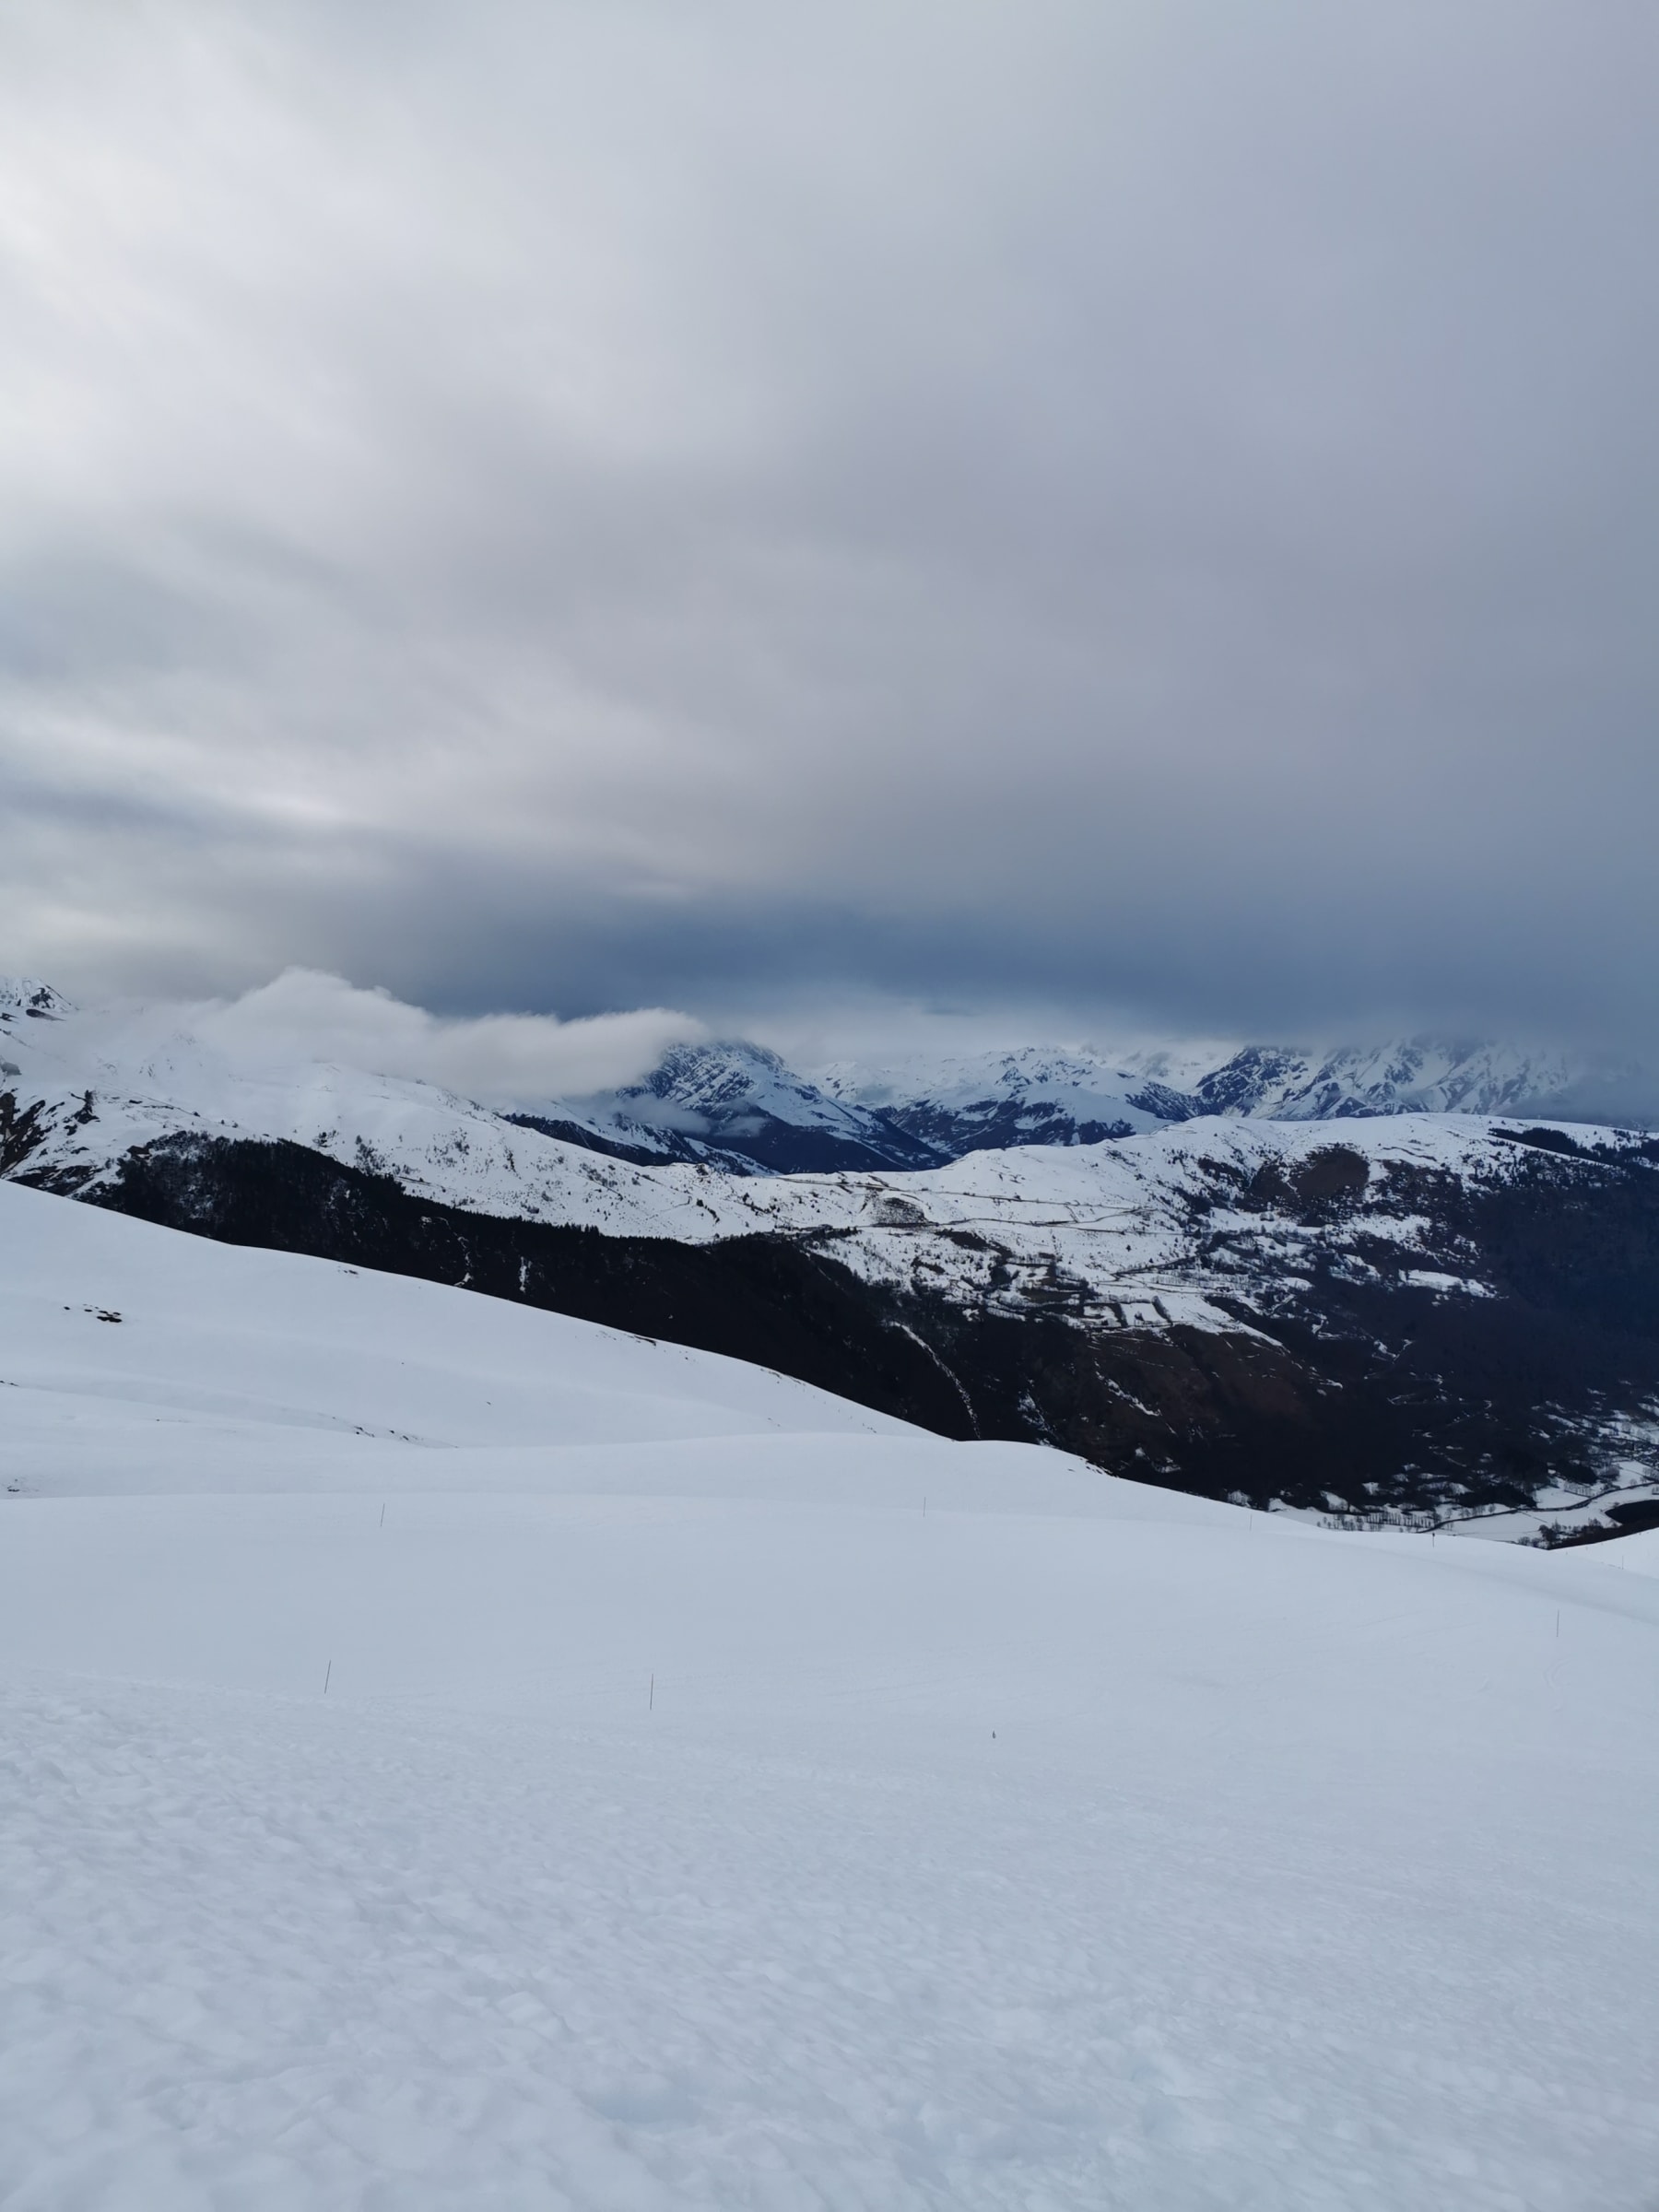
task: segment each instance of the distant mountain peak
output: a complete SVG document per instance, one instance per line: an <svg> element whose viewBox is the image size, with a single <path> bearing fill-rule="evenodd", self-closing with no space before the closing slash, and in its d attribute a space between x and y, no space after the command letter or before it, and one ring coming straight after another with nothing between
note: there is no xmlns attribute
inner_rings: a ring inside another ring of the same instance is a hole
<svg viewBox="0 0 1659 2212"><path fill-rule="evenodd" d="M75 1011L73 1005L52 986L37 978L14 976L0 978L0 1022L11 1024L29 1019L60 1019Z"/></svg>
<svg viewBox="0 0 1659 2212"><path fill-rule="evenodd" d="M860 1103L840 1100L794 1071L771 1049L739 1038L674 1045L642 1081L605 1095L553 1106L549 1116L521 1116L542 1129L571 1138L588 1129L601 1149L623 1148L629 1158L705 1160L742 1172L913 1169L938 1164L940 1155Z"/></svg>
<svg viewBox="0 0 1659 2212"><path fill-rule="evenodd" d="M1204 1111L1285 1120L1331 1119L1414 1112L1502 1113L1551 1102L1566 1090L1582 1072L1560 1052L1528 1051L1482 1041L1457 1041L1425 1035L1368 1046L1347 1045L1324 1051L1248 1046L1198 1078L1192 1088Z"/></svg>

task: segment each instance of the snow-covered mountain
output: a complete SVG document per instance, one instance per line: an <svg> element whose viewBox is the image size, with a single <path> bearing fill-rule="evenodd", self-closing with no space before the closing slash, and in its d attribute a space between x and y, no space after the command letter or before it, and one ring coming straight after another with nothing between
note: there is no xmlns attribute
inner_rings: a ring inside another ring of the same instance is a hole
<svg viewBox="0 0 1659 2212"><path fill-rule="evenodd" d="M876 1112L886 1124L926 1144L939 1159L957 1159L971 1151L1024 1146L1095 1144L1189 1118L1198 1109L1190 1096L1158 1078L1082 1047L1065 1051L1028 1046L1005 1052L866 1068L844 1062L823 1071L823 1088L837 1100Z"/></svg>
<svg viewBox="0 0 1659 2212"><path fill-rule="evenodd" d="M0 1042L10 1036L28 1037L30 1023L56 1021L75 1011L68 1002L48 984L31 978L0 976ZM4 1058L0 1065L18 1073L15 1062Z"/></svg>
<svg viewBox="0 0 1659 2212"><path fill-rule="evenodd" d="M1287 1120L1339 1119L1416 1112L1501 1114L1544 1112L1583 1077L1582 1066L1565 1054L1419 1038L1370 1048L1345 1047L1321 1053L1248 1045L1200 1076L1191 1088L1201 1111Z"/></svg>
<svg viewBox="0 0 1659 2212"><path fill-rule="evenodd" d="M0 1086L0 1172L172 1225L459 1284L768 1365L941 1433L1055 1441L1103 1467L1312 1512L1398 1517L1502 1512L1512 1535L1636 1509L1654 1475L1659 1376L1659 1145L1628 1135L1465 1115L1391 1115L1324 1123L1195 1116L1104 1143L978 1150L940 1167L762 1176L701 1159L657 1166L609 1156L424 1084L318 1065L244 1065L185 1035L94 1022L43 1006L7 1028L18 1074Z"/></svg>
<svg viewBox="0 0 1659 2212"><path fill-rule="evenodd" d="M930 1438L761 1371L371 1269L217 1243L0 1184L0 1698L5 1727L0 2195L18 2206L144 2207L880 2206L881 2212L1339 2207L1641 2206L1659 2164L1650 2053L1659 2024L1659 1946L1650 1904L1659 1598L1645 1539L1551 1556L1454 1538L1352 1536L1112 1477L1053 1450Z"/></svg>
<svg viewBox="0 0 1659 2212"><path fill-rule="evenodd" d="M1598 1073L1564 1053L1421 1038L1322 1052L1266 1046L1135 1045L1115 1053L1030 1046L974 1055L827 1066L810 1079L789 1067L776 1053L742 1040L674 1045L643 1080L609 1093L556 1099L510 1118L529 1128L634 1164L707 1163L733 1172L771 1174L840 1169L910 1170L935 1166L980 1149L1095 1144L1208 1115L1290 1121L1371 1118L1404 1112L1501 1113L1605 1122L1615 1098L1622 1109L1643 1095L1634 1069ZM182 1102L200 1107L237 1064L136 1008L119 1020L76 1025L75 1008L44 982L0 978L0 1041L41 1035L35 1024L68 1022L106 1074L127 1068ZM279 1088L293 1088L292 1059L274 1069Z"/></svg>
<svg viewBox="0 0 1659 2212"><path fill-rule="evenodd" d="M1421 1038L1367 1048L1346 1047L1322 1052L1268 1047L1133 1047L1112 1055L1081 1046L1065 1052L1033 1047L940 1061L915 1060L874 1067L841 1063L822 1072L822 1088L839 1101L865 1108L945 1158L1018 1145L1088 1144L1208 1114L1294 1121L1363 1118L1405 1112L1546 1113L1564 1101L1584 1079L1584 1068L1567 1054Z"/></svg>
<svg viewBox="0 0 1659 2212"><path fill-rule="evenodd" d="M550 1105L535 1125L641 1162L702 1159L741 1171L790 1172L832 1167L924 1168L971 1153L1021 1146L1088 1145L1212 1114L1273 1120L1347 1120L1408 1112L1586 1115L1574 1106L1588 1081L1587 1067L1571 1054L1424 1038L1323 1051L1250 1046L1137 1046L1115 1053L1047 1046L868 1065L839 1062L809 1079L790 1070L775 1054L747 1043L690 1044L675 1047L644 1083L602 1098Z"/></svg>
<svg viewBox="0 0 1659 2212"><path fill-rule="evenodd" d="M814 1169L914 1168L935 1163L936 1151L854 1101L840 1100L797 1076L774 1053L749 1042L730 1041L674 1046L644 1081L601 1097L554 1102L544 1114L517 1116L524 1124L634 1161L659 1164L674 1160L711 1161L737 1172L787 1172Z"/></svg>

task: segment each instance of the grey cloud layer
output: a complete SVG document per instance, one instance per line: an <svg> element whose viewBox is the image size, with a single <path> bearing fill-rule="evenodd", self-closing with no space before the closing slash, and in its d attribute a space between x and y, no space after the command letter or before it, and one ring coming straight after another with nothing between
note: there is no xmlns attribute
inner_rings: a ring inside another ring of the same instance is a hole
<svg viewBox="0 0 1659 2212"><path fill-rule="evenodd" d="M761 1006L803 990L1132 1007L1150 1019L1284 1030L1387 1015L1653 1039L1655 799L1655 282L1645 236L1659 168L1653 17L1645 6L983 6L234 8L14 7L0 25L0 692L10 961L85 987L229 990L304 962L450 1006Z"/></svg>

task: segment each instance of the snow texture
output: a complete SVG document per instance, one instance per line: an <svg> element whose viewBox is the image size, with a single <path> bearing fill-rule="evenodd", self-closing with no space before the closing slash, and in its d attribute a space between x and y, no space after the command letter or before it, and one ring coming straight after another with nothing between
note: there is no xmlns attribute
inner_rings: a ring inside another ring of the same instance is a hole
<svg viewBox="0 0 1659 2212"><path fill-rule="evenodd" d="M1 1499L0 2198L11 2212L324 2212L1018 2209L1022 2212L1648 2212L1659 2167L1659 1921L1652 1883L1659 1590L1636 1538L1578 1555L1321 1531L1118 1481L1035 1448L947 1444L759 1372L439 1288L202 1241L0 1185L0 1444L18 1494Z"/></svg>

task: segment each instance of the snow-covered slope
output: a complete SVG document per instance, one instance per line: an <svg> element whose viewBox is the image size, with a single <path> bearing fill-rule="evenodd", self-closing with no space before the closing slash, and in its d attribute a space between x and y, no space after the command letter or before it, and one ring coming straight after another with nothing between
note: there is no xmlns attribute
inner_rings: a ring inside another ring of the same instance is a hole
<svg viewBox="0 0 1659 2212"><path fill-rule="evenodd" d="M1605 1547L1605 1564L1659 1577L1659 1528L1652 1528L1627 1536Z"/></svg>
<svg viewBox="0 0 1659 2212"><path fill-rule="evenodd" d="M314 2212L760 2206L1166 2212L1645 2210L1659 2157L1649 2056L1659 2024L1659 1925L1651 1897L1659 1582L1606 1560L1401 1536L1351 1538L1104 1477L1054 1453L919 1439L783 1383L459 1292L187 1239L26 1190L0 1188L4 1449L43 1494L0 1495L1 1911L0 2200L32 2207L304 2206Z"/></svg>
<svg viewBox="0 0 1659 2212"><path fill-rule="evenodd" d="M456 1450L622 1444L653 1440L820 1434L917 1438L906 1425L750 1364L619 1335L574 1319L285 1253L233 1249L10 1184L0 1183L0 1425L6 1488L30 1493L112 1488L227 1488L257 1476L282 1488L385 1483L453 1484Z"/></svg>
<svg viewBox="0 0 1659 2212"><path fill-rule="evenodd" d="M677 1119L741 1132L764 1148L763 1121L779 1126L794 1094L782 1065L758 1052L687 1048L678 1093L664 1099L661 1123L613 1118L584 1100L585 1116L555 1122L499 1113L430 1084L312 1061L264 1063L237 1060L186 1032L154 1030L140 1013L127 1025L75 1018L73 1010L17 1030L6 1100L0 1102L0 1172L29 1157L33 1174L48 1171L65 1188L100 1181L128 1150L164 1135L239 1136L300 1144L367 1171L393 1174L407 1188L481 1211L603 1227L617 1234L712 1234L702 1194L750 1178L754 1164L672 1125ZM794 1098L796 1139L817 1133L836 1165L850 1154L862 1169L882 1164L862 1136L872 1118L829 1102ZM649 1163L593 1149L594 1137L636 1152L677 1135L688 1159ZM888 1132L884 1152L903 1160L918 1148ZM642 1094L621 1094L642 1112Z"/></svg>
<svg viewBox="0 0 1659 2212"><path fill-rule="evenodd" d="M156 1035L138 1018L130 1030L65 1018L12 1033L18 1072L0 1105L0 1171L22 1167L57 1187L84 1192L107 1183L132 1149L174 1136L294 1143L444 1202L504 1215L615 1227L618 1233L696 1233L700 1224L687 1171L660 1177L516 1124L460 1096L422 1082L312 1062L251 1065L234 1060L185 1033Z"/></svg>

